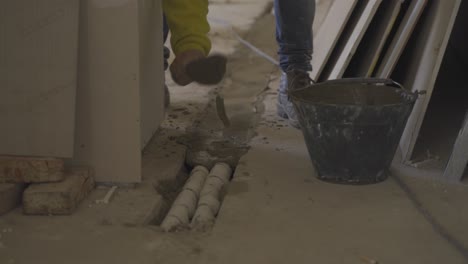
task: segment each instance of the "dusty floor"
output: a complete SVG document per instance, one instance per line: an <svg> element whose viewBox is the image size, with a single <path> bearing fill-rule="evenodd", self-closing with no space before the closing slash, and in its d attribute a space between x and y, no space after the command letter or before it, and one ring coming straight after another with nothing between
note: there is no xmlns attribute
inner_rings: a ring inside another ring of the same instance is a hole
<svg viewBox="0 0 468 264"><path fill-rule="evenodd" d="M20 209L0 218L0 263L76 264L87 263L111 264L126 263L266 263L468 263L468 206L468 186L449 186L437 181L411 177L412 172L394 165L394 176L382 184L368 186L346 186L323 183L316 179L300 132L288 126L286 122L276 117L275 104L279 75L277 67L238 44L225 22L233 24L251 42L272 56L275 52L273 17L269 12L270 1L240 1L214 1L210 15L213 27L214 50L230 53L229 72L225 82L218 87L191 86L183 88L177 87L168 80L172 96L172 105L161 131L144 152L143 174L144 182L135 188L119 188L109 205L97 205L93 201L103 197L107 189L103 186L92 193L73 216L25 217ZM209 155L202 155L204 151L239 163L213 230L205 233L194 232L164 233L154 224L158 215L168 205L163 202L171 197L186 177L185 160L210 162ZM217 92L225 97L227 115L231 118L232 126L226 129L217 117L213 101ZM319 5L317 28L331 1L317 1Z"/></svg>

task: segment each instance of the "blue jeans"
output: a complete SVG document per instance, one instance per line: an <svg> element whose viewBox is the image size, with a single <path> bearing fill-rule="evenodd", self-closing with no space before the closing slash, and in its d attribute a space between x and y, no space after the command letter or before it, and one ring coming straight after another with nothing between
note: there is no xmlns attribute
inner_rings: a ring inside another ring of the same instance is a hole
<svg viewBox="0 0 468 264"><path fill-rule="evenodd" d="M313 49L312 24L315 16L315 0L275 0L274 4L276 20L276 39L280 50L278 51L281 69L285 72L294 69L308 71L312 70L311 62Z"/></svg>

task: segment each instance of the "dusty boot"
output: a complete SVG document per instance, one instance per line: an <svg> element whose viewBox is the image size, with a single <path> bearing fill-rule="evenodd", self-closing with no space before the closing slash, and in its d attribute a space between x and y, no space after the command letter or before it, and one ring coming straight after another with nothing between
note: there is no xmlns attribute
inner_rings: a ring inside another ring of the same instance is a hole
<svg viewBox="0 0 468 264"><path fill-rule="evenodd" d="M219 83L222 79L226 71L226 66L227 60L225 56L219 55L213 55L206 57L204 55L200 50L189 50L178 55L170 67L171 76L177 84L184 86L194 81L203 84L209 85Z"/></svg>
<svg viewBox="0 0 468 264"><path fill-rule="evenodd" d="M281 76L278 96L277 111L278 115L283 118L288 119L290 125L296 128L300 129L300 126L296 112L293 104L290 100L288 93L288 91L291 91L307 87L311 85L312 81L306 71L298 70L292 70L285 73L283 72Z"/></svg>

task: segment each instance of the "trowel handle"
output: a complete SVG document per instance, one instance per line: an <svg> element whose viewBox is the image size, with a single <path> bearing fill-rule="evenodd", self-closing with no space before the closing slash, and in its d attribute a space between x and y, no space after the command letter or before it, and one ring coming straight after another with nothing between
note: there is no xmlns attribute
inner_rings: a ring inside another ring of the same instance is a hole
<svg viewBox="0 0 468 264"><path fill-rule="evenodd" d="M404 89L402 85L390 79L380 78L344 78L340 79L330 80L324 82L324 83L331 84L354 84L352 83L361 84L383 84L383 85L396 87L402 89Z"/></svg>

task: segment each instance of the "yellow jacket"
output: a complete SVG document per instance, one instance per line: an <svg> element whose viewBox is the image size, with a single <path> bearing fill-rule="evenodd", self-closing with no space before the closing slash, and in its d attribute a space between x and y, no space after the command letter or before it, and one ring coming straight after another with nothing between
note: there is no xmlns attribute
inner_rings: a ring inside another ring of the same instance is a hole
<svg viewBox="0 0 468 264"><path fill-rule="evenodd" d="M169 28L171 32L171 46L176 56L182 52L195 49L203 51L207 56L211 48L211 43L207 35L210 29L207 19L208 9L208 0L162 0L163 8Z"/></svg>

